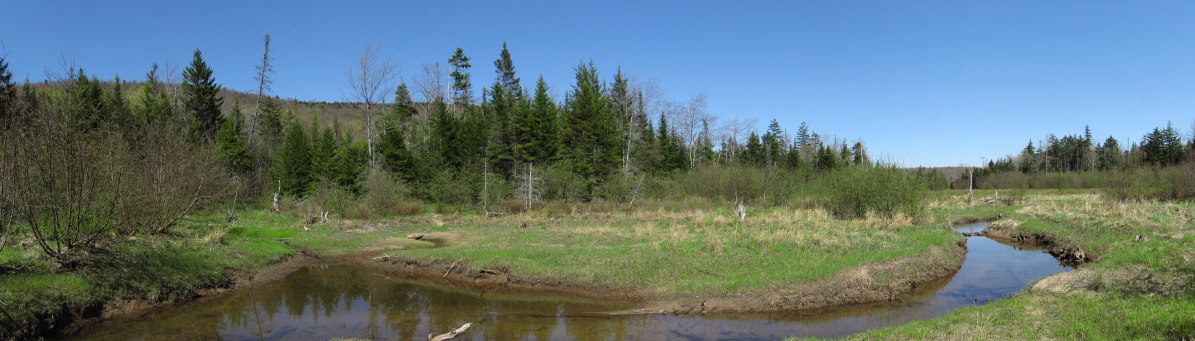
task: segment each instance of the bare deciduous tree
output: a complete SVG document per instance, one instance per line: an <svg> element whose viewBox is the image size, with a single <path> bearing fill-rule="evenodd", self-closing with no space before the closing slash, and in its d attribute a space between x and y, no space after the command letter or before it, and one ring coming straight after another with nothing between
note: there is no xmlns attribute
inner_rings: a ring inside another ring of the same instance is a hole
<svg viewBox="0 0 1195 341"><path fill-rule="evenodd" d="M740 138L749 132L754 130L757 124L757 118L753 117L742 119L732 117L724 120L720 127L727 143L725 147L729 158L733 160L737 152L741 149L743 145Z"/></svg>
<svg viewBox="0 0 1195 341"><path fill-rule="evenodd" d="M683 103L671 102L667 105L669 116L673 117L670 120L683 139L688 149L690 167L695 162L696 154L697 141L700 136L703 123L709 115L707 109L706 97L703 93L699 93Z"/></svg>
<svg viewBox="0 0 1195 341"><path fill-rule="evenodd" d="M271 90L272 86L272 79L271 74L274 73L271 62L273 59L270 55L270 47L271 37L269 33L264 36L264 49L262 61L260 65L255 65L256 72L254 79L258 81L259 89L253 114L250 118L249 127L250 128L248 140L248 145L252 146L256 132L256 118L259 116L261 100L264 96L266 92Z"/></svg>
<svg viewBox="0 0 1195 341"><path fill-rule="evenodd" d="M442 64L438 61L434 63L423 64L421 75L412 80L417 92L424 98L422 103L424 119L427 119L433 109L432 105L443 102L447 95L446 87L447 83L447 74L444 69Z"/></svg>
<svg viewBox="0 0 1195 341"><path fill-rule="evenodd" d="M346 69L344 75L352 91L348 96L350 101L364 104L363 116L366 130L367 150L371 164L375 161L374 144L376 105L385 103L392 90L391 85L397 78L400 72L400 66L389 56L382 58L379 54L382 44L381 40L376 41L368 40L362 50L358 52L356 65L350 64Z"/></svg>

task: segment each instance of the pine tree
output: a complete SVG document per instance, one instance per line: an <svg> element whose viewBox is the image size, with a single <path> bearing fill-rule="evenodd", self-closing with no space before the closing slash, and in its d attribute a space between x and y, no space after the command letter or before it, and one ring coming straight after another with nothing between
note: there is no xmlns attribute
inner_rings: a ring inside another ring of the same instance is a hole
<svg viewBox="0 0 1195 341"><path fill-rule="evenodd" d="M183 101L185 112L190 115L191 131L197 141L206 142L213 139L223 120L220 110L224 99L217 97L221 86L216 84L212 74L212 69L208 67L202 58L201 51L196 49L193 56L193 62L183 71Z"/></svg>
<svg viewBox="0 0 1195 341"><path fill-rule="evenodd" d="M251 162L248 150L241 128L244 123L244 116L238 100L234 96L234 101L230 119L224 119L221 128L216 135L216 143L225 161L230 169L236 172L246 172L251 169Z"/></svg>
<svg viewBox="0 0 1195 341"><path fill-rule="evenodd" d="M449 59L448 62L453 71L450 75L453 80L452 91L452 95L454 107L454 111L469 105L472 100L472 86L470 78L469 69L471 65L468 57L464 55L462 48L458 47L454 53Z"/></svg>
<svg viewBox="0 0 1195 341"><path fill-rule="evenodd" d="M585 179L586 196L592 197L599 182L617 166L619 159L619 154L617 121L611 110L611 106L604 87L600 81L595 67L592 61L587 64L582 63L576 69L576 82L566 101L566 112L563 144L568 156L573 161L574 173Z"/></svg>
<svg viewBox="0 0 1195 341"><path fill-rule="evenodd" d="M299 122L292 122L291 126L287 131L283 147L276 158L275 165L271 170L273 179L279 182L284 194L296 197L302 197L307 193L313 183L312 170L312 160L311 149L307 133Z"/></svg>

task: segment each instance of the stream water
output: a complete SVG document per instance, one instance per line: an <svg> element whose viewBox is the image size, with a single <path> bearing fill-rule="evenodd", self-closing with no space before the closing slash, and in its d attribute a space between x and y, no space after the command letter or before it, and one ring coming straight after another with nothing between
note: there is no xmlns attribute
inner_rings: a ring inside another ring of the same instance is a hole
<svg viewBox="0 0 1195 341"><path fill-rule="evenodd" d="M391 280L359 266L344 264L317 265L302 269L279 281L227 295L213 297L151 313L136 320L99 324L67 338L73 340L326 340L334 338L357 338L381 340L426 340L428 334L445 332L470 321L473 325L459 340L777 340L788 336L835 337L942 315L953 310L1014 294L1039 278L1070 270L1041 249L997 241L984 237L968 237L968 254L961 268L953 277L921 286L919 292L895 302L814 312L746 315L687 315L605 316L599 313L634 308L627 303L544 297L488 295L420 283ZM960 232L979 232L989 223L984 222L957 227Z"/></svg>

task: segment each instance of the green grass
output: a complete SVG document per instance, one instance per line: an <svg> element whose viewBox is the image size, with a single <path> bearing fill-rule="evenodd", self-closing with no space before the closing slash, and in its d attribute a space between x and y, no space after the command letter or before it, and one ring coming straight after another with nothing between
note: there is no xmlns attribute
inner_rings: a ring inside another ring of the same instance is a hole
<svg viewBox="0 0 1195 341"><path fill-rule="evenodd" d="M424 260L461 260L474 268L508 267L513 275L525 278L557 280L608 287L639 289L643 292L664 295L690 293L723 294L761 291L789 284L819 280L862 265L882 263L908 257L912 259L905 272L950 261L951 251L961 237L943 226L923 227L901 227L869 226L863 221L838 220L805 212L770 209L752 213L746 226L740 226L729 210L675 214L640 213L615 215L598 219L581 218L544 221L531 217L528 229L514 228L526 218L464 220L437 227L427 226L424 232L456 233L460 241L443 247L394 250L391 255ZM915 257L935 248L941 250L940 257Z"/></svg>
<svg viewBox="0 0 1195 341"><path fill-rule="evenodd" d="M227 228L214 213L209 216L192 217L173 229L170 236L142 236L135 238L116 237L91 254L85 263L73 269L60 268L33 247L10 246L0 253L0 266L12 270L0 277L0 338L35 335L49 328L61 327L68 312L78 312L113 298L156 300L197 289L222 286L228 283L230 271L250 269L278 260L293 252L293 248L282 243L283 236L294 235L293 231L257 228Z"/></svg>
<svg viewBox="0 0 1195 341"><path fill-rule="evenodd" d="M940 317L872 331L851 337L857 339L1139 339L1163 340L1195 338L1195 255L1195 241L1189 236L1195 216L1195 204L1188 202L1119 202L1084 191L1035 191L1029 196L1026 206L992 225L991 230L1000 233L1044 236L1062 247L1081 250L1094 260L1072 273L1055 275L1042 281L1043 289L1032 287L1019 295L985 305L961 309Z"/></svg>
<svg viewBox="0 0 1195 341"><path fill-rule="evenodd" d="M918 339L998 339L1019 340L1042 339L1073 340L1172 340L1195 336L1195 301L1191 298L1165 298L1134 295L1086 295L1061 297L1046 293L1028 292L1017 296L984 305L960 309L938 318L916 321L905 325L875 330L850 337L859 340L893 339L897 340Z"/></svg>

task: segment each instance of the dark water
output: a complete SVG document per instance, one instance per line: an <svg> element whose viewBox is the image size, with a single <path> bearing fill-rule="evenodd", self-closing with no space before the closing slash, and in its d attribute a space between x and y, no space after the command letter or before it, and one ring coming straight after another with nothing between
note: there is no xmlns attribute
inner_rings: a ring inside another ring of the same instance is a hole
<svg viewBox="0 0 1195 341"><path fill-rule="evenodd" d="M983 237L969 237L967 259L953 278L921 285L921 292L896 302L807 313L681 316L665 315L608 317L599 313L635 308L628 303L536 297L520 297L460 291L449 288L389 279L361 267L350 265L319 265L300 270L283 280L233 294L201 300L172 309L155 312L139 319L96 326L70 338L78 340L325 340L333 338L360 338L382 340L426 340L429 333L443 333L470 321L474 326L457 340L773 340L791 336L843 336L871 329L939 316L953 310L1019 292L1030 283L1047 275L1070 270L1039 249L1002 243ZM958 227L958 231L977 232L987 226L987 222Z"/></svg>

